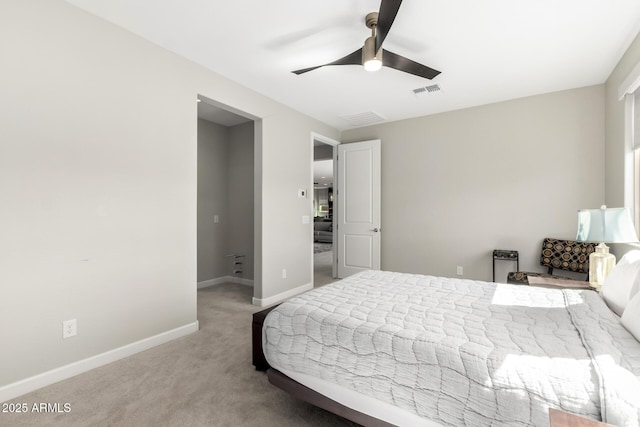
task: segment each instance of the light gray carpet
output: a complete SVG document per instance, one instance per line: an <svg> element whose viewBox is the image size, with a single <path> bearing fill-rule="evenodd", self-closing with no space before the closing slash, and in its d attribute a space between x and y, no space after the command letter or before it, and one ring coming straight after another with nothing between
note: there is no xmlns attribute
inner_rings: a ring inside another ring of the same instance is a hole
<svg viewBox="0 0 640 427"><path fill-rule="evenodd" d="M251 314L261 309L250 304L252 288L235 284L223 284L198 291L198 317L200 328L198 332L12 400L16 403L26 402L30 408L35 403L70 403L71 413L37 413L15 414L0 413L0 426L245 426L355 426L350 422L300 401L269 384L265 374L255 371L251 363Z"/></svg>
<svg viewBox="0 0 640 427"><path fill-rule="evenodd" d="M337 280L332 277L332 269L333 251L324 251L326 252L315 253L313 257L314 261L314 287L322 286L326 284L331 283Z"/></svg>

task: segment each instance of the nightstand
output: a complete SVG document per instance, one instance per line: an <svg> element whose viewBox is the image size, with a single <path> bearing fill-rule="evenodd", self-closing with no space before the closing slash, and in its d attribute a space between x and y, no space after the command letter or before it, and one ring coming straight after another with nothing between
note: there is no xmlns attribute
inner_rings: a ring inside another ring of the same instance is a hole
<svg viewBox="0 0 640 427"><path fill-rule="evenodd" d="M550 427L616 427L609 424L605 423L580 416L551 408L549 410Z"/></svg>

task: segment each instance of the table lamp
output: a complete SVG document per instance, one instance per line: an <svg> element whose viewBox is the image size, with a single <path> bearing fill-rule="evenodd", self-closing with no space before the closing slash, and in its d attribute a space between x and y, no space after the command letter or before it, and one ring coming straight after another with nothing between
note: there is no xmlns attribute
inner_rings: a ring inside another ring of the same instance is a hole
<svg viewBox="0 0 640 427"><path fill-rule="evenodd" d="M586 209L578 210L578 230L576 240L580 242L600 242L589 258L589 281L592 287L599 289L607 276L614 267L616 262L615 256L609 252L609 247L604 243L623 243L638 242L638 237L628 208L607 208L603 205L600 209Z"/></svg>

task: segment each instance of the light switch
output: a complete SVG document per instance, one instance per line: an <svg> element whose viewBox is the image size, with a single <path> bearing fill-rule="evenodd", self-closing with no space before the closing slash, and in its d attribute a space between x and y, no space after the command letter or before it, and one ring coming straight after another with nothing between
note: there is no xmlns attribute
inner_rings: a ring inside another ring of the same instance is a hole
<svg viewBox="0 0 640 427"><path fill-rule="evenodd" d="M219 223L219 215L214 215L214 223Z"/></svg>
<svg viewBox="0 0 640 427"><path fill-rule="evenodd" d="M309 224L310 222L310 216L306 215L302 216L302 223L305 224Z"/></svg>

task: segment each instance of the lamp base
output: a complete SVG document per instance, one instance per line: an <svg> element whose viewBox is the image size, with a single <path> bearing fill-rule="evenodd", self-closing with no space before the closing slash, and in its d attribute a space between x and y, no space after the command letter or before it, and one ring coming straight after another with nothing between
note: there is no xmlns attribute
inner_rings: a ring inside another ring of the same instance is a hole
<svg viewBox="0 0 640 427"><path fill-rule="evenodd" d="M609 247L603 242L596 247L596 251L590 254L589 261L589 281L591 286L599 291L605 279L615 266L616 262L616 258L613 254L609 253Z"/></svg>

